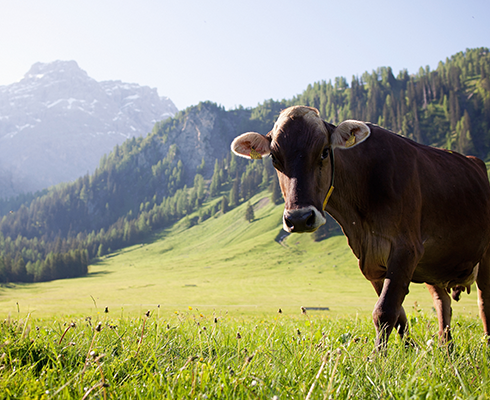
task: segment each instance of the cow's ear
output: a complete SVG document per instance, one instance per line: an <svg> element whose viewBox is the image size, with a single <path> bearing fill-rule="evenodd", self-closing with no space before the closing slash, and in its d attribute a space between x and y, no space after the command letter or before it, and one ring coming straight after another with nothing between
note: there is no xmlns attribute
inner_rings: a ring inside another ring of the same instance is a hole
<svg viewBox="0 0 490 400"><path fill-rule="evenodd" d="M353 147L359 144L365 140L369 137L371 132L369 127L364 123L359 121L353 120L346 120L337 126L331 136L331 143L334 148L344 148L344 149Z"/></svg>
<svg viewBox="0 0 490 400"><path fill-rule="evenodd" d="M255 132L248 132L241 135L234 139L231 145L231 149L236 155L247 158L252 159L259 159L270 154L270 139L265 136Z"/></svg>

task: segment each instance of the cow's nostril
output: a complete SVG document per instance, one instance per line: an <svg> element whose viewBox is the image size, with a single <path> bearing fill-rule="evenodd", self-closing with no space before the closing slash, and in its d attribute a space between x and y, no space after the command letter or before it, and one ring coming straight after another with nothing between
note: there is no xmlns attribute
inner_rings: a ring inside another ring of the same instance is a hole
<svg viewBox="0 0 490 400"><path fill-rule="evenodd" d="M310 214L311 215L307 218L306 222L306 226L309 228L313 227L315 224L315 214L312 210Z"/></svg>
<svg viewBox="0 0 490 400"><path fill-rule="evenodd" d="M286 218L284 218L285 223L287 227L291 230L294 228L294 224L290 219Z"/></svg>

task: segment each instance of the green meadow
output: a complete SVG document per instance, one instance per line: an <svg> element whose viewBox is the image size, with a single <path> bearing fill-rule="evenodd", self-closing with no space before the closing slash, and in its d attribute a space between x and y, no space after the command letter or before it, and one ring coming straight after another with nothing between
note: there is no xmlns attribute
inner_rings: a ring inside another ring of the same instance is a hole
<svg viewBox="0 0 490 400"><path fill-rule="evenodd" d="M265 194L252 198L256 219L250 223L244 220L246 204L189 228L192 215L170 229L156 233L146 242L111 254L92 264L87 277L32 284L11 284L0 288L0 399L185 399L327 399L331 398L374 399L452 399L487 398L490 392L489 349L482 338L474 291L453 305L453 346L438 345L437 321L428 292L423 285L413 285L405 303L411 332L409 345L392 334L386 353L373 353L375 334L370 315L377 298L371 286L362 276L344 237L340 235L318 243L309 235L291 235L280 245L275 239L280 230L283 206L274 206Z"/></svg>
<svg viewBox="0 0 490 400"><path fill-rule="evenodd" d="M34 317L65 316L82 316L104 311L107 306L111 313L130 315L158 307L161 311L173 312L193 307L221 312L227 311L242 314L270 313L280 309L289 313L298 313L301 307L329 308L324 313L331 316L356 315L369 315L376 301L376 295L370 284L362 275L344 236L337 236L321 242L314 242L310 234L291 235L280 245L275 239L281 228L282 205L276 206L270 203L268 196L263 193L251 199L255 209L255 220L250 223L244 220L245 204L223 215L219 214L197 225L188 228L188 217L170 229L155 233L149 241L127 248L104 257L89 267L89 273L86 277L31 284L11 284L0 288L0 312L3 317L29 314ZM414 307L431 313L432 301L424 286L413 284L405 301L405 309L410 313ZM474 290L471 295L463 294L461 302L453 304L454 315L477 315L476 294Z"/></svg>

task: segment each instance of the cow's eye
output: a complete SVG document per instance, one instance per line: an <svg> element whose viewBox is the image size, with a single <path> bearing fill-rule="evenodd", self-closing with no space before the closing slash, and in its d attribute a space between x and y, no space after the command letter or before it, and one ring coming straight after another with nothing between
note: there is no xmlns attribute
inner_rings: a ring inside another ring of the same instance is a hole
<svg viewBox="0 0 490 400"><path fill-rule="evenodd" d="M280 170L281 170L281 166L276 157L271 153L270 154L270 158L271 156L272 163L275 169Z"/></svg>
<svg viewBox="0 0 490 400"><path fill-rule="evenodd" d="M329 148L327 147L326 146L323 150L321 157L322 160L324 160L328 158L329 156Z"/></svg>

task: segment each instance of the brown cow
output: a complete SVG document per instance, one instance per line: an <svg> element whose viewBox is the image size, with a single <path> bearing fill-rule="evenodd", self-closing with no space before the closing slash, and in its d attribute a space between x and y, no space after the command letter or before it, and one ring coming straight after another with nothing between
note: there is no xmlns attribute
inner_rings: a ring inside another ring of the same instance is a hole
<svg viewBox="0 0 490 400"><path fill-rule="evenodd" d="M422 145L372 124L349 120L335 126L322 120L315 108L296 106L282 111L272 130L266 136L252 132L241 135L232 142L232 150L238 155L248 158L259 158L270 154L278 175L285 202L283 221L284 229L290 232L312 232L325 223L324 210L334 217L342 227L351 248L358 259L361 271L374 287L379 297L373 312L373 318L377 333L376 348L384 346L393 328L397 328L402 338L407 328L407 320L402 304L407 293L410 282L425 283L432 295L439 322L439 334L442 340L450 340L451 299L448 294L452 288L458 297L461 291L469 290L476 278L478 289L479 308L485 334L489 335L490 310L490 188L484 163L479 159Z"/></svg>

